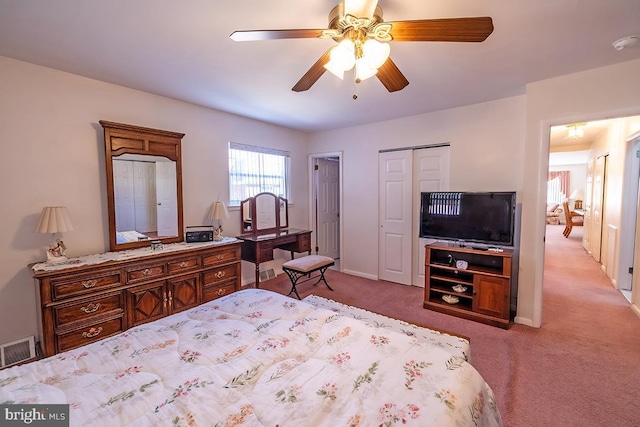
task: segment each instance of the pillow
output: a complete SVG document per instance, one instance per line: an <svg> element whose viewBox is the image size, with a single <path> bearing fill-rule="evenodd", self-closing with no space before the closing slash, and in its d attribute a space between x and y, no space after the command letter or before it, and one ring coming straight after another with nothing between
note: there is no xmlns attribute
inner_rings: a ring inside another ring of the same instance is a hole
<svg viewBox="0 0 640 427"><path fill-rule="evenodd" d="M553 213L559 206L559 204L555 203L548 203L547 206L547 212L549 213Z"/></svg>

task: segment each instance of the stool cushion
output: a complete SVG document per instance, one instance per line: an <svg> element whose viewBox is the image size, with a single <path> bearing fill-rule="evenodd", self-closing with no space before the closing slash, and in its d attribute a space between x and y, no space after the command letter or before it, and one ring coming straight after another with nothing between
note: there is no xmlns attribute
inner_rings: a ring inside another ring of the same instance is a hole
<svg viewBox="0 0 640 427"><path fill-rule="evenodd" d="M288 269L304 273L314 271L322 267L330 265L334 263L334 259L325 256L315 255L310 255L288 261L283 264L282 267Z"/></svg>

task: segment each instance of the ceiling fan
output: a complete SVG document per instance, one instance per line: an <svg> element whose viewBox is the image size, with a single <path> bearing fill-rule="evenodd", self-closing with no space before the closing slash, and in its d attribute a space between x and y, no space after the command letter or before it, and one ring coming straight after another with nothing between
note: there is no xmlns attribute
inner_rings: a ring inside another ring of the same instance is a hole
<svg viewBox="0 0 640 427"><path fill-rule="evenodd" d="M327 70L342 79L345 71L354 69L356 83L375 75L389 92L400 91L410 83L389 56L389 41L437 41L460 42L482 42L493 32L493 25L491 17L477 17L384 22L382 18L383 14L377 0L344 0L329 12L329 24L327 29L287 29L265 30L242 30L233 32L229 37L235 41L252 41L297 38L330 38L339 43L326 51L295 85L291 90L299 92L308 90Z"/></svg>

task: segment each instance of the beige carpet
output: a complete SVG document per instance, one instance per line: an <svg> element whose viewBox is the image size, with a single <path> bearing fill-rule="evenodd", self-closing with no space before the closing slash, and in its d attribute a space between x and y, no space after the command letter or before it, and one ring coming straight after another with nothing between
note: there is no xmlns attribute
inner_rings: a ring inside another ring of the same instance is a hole
<svg viewBox="0 0 640 427"><path fill-rule="evenodd" d="M302 284L298 288L301 297L314 294L404 320L448 330L471 337L471 361L495 391L505 427L602 426L640 426L640 420L640 333L640 319L633 313L624 297L614 289L596 262L580 247L582 228L577 228L567 240L562 235L563 226L549 226L547 233L547 254L545 264L543 327L539 329L515 324L506 330L423 309L423 289L361 278L332 271L327 271L327 278L334 291L330 291L323 285ZM260 287L286 294L291 288L286 274L262 283Z"/></svg>

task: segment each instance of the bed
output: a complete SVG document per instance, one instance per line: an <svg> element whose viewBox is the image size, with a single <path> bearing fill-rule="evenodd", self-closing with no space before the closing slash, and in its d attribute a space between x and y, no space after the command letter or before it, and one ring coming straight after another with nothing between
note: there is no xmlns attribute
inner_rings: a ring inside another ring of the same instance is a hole
<svg viewBox="0 0 640 427"><path fill-rule="evenodd" d="M382 321L374 314L316 297L300 301L266 290L246 289L189 310L129 330L110 338L36 362L0 371L0 404L70 404L70 425L229 426L444 426L501 426L501 419L491 388L468 362L468 342L458 337L411 326L388 318Z"/></svg>

